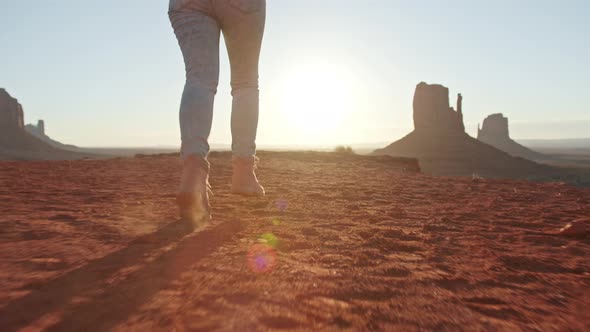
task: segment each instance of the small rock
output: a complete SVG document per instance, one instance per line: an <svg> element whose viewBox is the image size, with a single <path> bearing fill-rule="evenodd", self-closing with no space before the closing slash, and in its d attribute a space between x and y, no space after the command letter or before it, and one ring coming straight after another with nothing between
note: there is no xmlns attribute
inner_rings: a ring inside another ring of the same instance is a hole
<svg viewBox="0 0 590 332"><path fill-rule="evenodd" d="M583 219L579 219L567 224L567 225L560 230L560 235L571 237L582 237L590 234L590 218L585 218Z"/></svg>

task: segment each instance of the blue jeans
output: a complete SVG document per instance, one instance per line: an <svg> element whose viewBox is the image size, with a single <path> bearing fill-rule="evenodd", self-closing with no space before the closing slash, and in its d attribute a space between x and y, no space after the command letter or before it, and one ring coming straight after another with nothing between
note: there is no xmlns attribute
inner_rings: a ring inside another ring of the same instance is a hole
<svg viewBox="0 0 590 332"><path fill-rule="evenodd" d="M231 67L232 107L231 126L233 155L241 157L254 156L256 151L256 137L259 113L258 69L260 52L265 26L266 0L170 0L169 16L184 58L186 74L186 81L180 107L180 124L182 145L181 152L184 158L190 155L207 156L210 148L208 142L211 129L214 99L217 89L219 77L219 53L220 33L223 32Z"/></svg>

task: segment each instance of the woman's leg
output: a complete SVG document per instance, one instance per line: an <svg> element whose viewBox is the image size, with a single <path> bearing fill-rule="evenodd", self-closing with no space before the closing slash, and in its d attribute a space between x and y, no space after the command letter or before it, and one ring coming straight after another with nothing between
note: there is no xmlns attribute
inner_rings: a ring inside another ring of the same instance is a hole
<svg viewBox="0 0 590 332"><path fill-rule="evenodd" d="M186 81L180 107L180 123L182 143L181 151L184 163L177 200L182 218L197 227L211 219L208 195L209 187L208 177L209 171L209 164L206 158L209 151L208 139L211 128L214 98L218 84L219 70L219 50L220 28L215 19L207 14L206 7L200 8L196 7L210 4L209 0L194 1L171 2L170 18L184 58L186 73Z"/></svg>
<svg viewBox="0 0 590 332"><path fill-rule="evenodd" d="M231 66L231 82L233 99L231 124L232 136L232 151L235 156L244 157L254 156L256 151L256 138L259 113L259 100L258 77L259 59L265 24L266 0L221 0L216 3L216 14L221 24L227 48Z"/></svg>
<svg viewBox="0 0 590 332"><path fill-rule="evenodd" d="M225 39L231 66L231 81L233 101L231 126L232 134L233 169L232 184L232 193L261 196L265 194L265 190L260 184L255 174L256 162L256 139L259 111L259 100L258 77L259 58L265 23L266 5L265 0L220 0L215 3L215 12L221 26Z"/></svg>
<svg viewBox="0 0 590 332"><path fill-rule="evenodd" d="M184 58L186 73L186 82L183 93L179 113L182 145L181 152L184 159L192 154L205 158L209 151L208 139L211 129L214 99L217 89L219 74L219 50L220 28L216 20L212 17L200 11L192 10L170 10L170 19L176 35Z"/></svg>

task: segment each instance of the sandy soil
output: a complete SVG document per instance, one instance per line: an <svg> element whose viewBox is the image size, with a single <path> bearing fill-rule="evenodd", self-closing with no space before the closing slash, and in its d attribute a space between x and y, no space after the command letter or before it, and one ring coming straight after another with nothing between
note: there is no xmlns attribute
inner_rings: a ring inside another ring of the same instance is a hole
<svg viewBox="0 0 590 332"><path fill-rule="evenodd" d="M555 236L555 231L574 219L590 216L590 191L558 183L540 184L521 181L436 178L412 172L408 165L389 157L340 156L317 153L262 153L259 174L269 194L264 198L242 198L229 194L230 155L212 154L214 225L195 234L176 220L174 193L181 166L176 156L61 162L0 162L0 331L27 330L205 331L214 330L323 330L483 331L512 330L547 331L590 331L590 237L574 239Z"/></svg>

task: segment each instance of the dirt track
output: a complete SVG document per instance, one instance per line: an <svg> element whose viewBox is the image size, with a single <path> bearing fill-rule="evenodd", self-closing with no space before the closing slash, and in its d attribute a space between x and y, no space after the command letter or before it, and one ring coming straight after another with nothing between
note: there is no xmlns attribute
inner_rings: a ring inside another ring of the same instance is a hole
<svg viewBox="0 0 590 332"><path fill-rule="evenodd" d="M473 331L490 330L575 331L590 330L590 238L570 239L548 235L574 219L590 216L590 191L556 183L536 184L522 181L437 178L407 171L409 166L393 159L313 153L263 153L259 175L269 194L264 198L242 198L229 194L230 155L212 154L214 225L196 234L175 221L174 194L181 164L175 156L68 162L0 162L0 331L29 330L193 330L309 330L313 329Z"/></svg>

